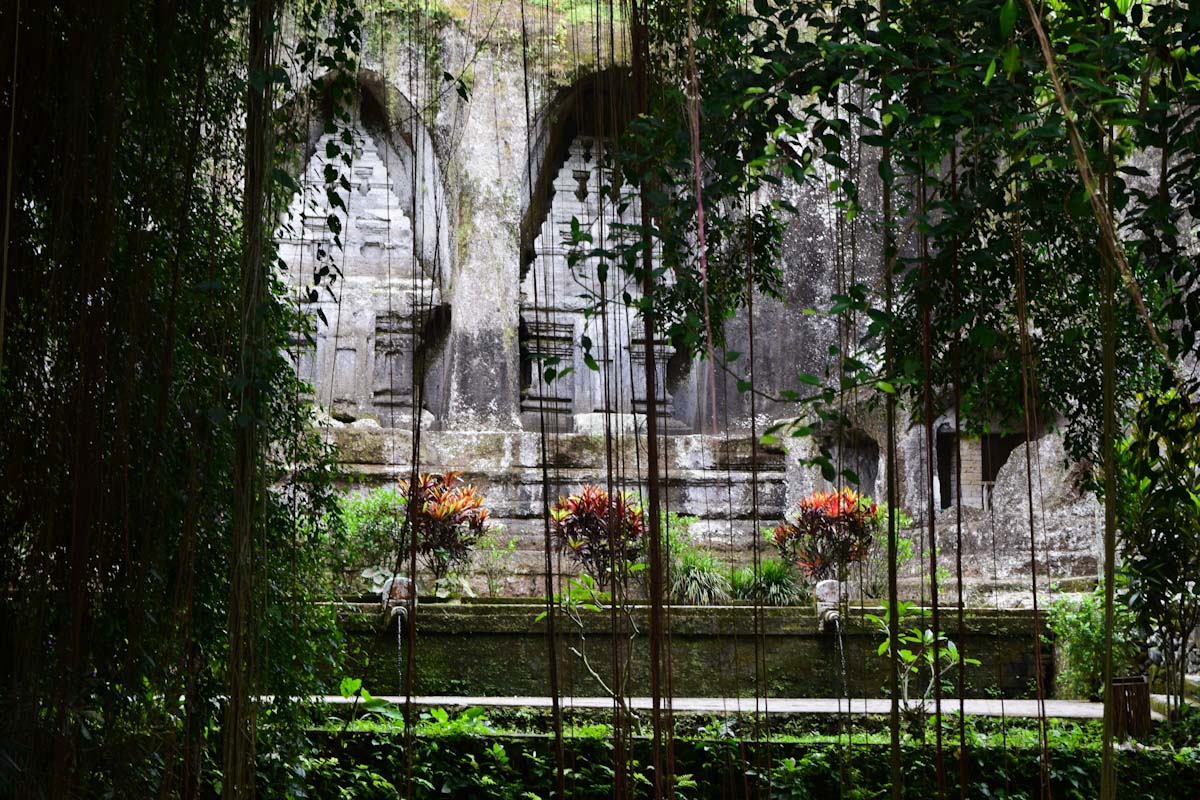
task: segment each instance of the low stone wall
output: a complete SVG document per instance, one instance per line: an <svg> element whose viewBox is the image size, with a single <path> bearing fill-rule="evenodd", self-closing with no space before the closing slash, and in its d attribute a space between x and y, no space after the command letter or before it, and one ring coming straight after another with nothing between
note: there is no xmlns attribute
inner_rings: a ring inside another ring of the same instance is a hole
<svg viewBox="0 0 1200 800"><path fill-rule="evenodd" d="M758 679L758 692L777 697L835 697L847 690L854 697L885 697L887 661L876 652L883 638L862 617L863 609L852 609L844 627L845 673L834 634L817 632L815 610L809 607L766 608L758 616L750 605L714 607L675 607L670 610L670 692L676 696L752 696L756 694L756 654L765 666L765 679ZM482 696L543 696L549 694L549 662L545 623L536 621L545 606L534 603L423 604L417 612L416 694ZM1036 667L1032 614L1020 611L968 610L964 637L957 637L956 611L944 610L943 625L968 657L980 659L981 666L967 666L966 693L968 697L1026 697L1035 693ZM563 695L603 696L607 693L596 676L612 686L612 616L606 612L584 612L582 628L559 614L557 652ZM363 677L368 690L376 694L399 694L404 687L395 624L386 625L377 605L347 606L343 616L351 673ZM649 612L640 605L617 619L619 626L633 624L638 632L622 640L629 647L629 680L625 695L649 695ZM1042 648L1044 685L1052 686L1052 648Z"/></svg>
<svg viewBox="0 0 1200 800"><path fill-rule="evenodd" d="M499 588L501 596L534 597L545 592L544 503L576 491L585 483L607 484L609 455L603 435L577 432L547 436L544 460L541 435L535 431L423 431L417 456L422 472L456 471L483 493L493 522L506 527L502 537L515 537L518 546ZM774 526L791 506L812 491L830 489L812 469L799 466L799 452L788 456L776 447L756 446L748 435L713 436L684 434L669 436L660 452L664 508L698 519L689 532L695 543L710 549L729 564L749 563L753 546L762 529ZM992 594L1028 588L1031 569L1025 462L1021 451L1000 469L989 509L964 508L962 517L963 571L968 605L998 602ZM1053 579L1096 575L1098 508L1095 498L1075 491L1058 435L1048 434L1039 440L1036 461L1044 471L1037 476L1037 574ZM335 424L326 435L340 450L342 462L357 491L391 484L410 475L413 444L411 432L364 421L347 425ZM910 492L902 495L915 523L902 534L913 540L914 557L902 571L909 600L922 597L920 585L928 569L926 524L920 519L925 500ZM644 493L645 438L628 433L613 441L614 479L623 490ZM936 530L943 565L955 568L958 533L955 507L937 513ZM476 593L487 591L481 574L470 576ZM558 560L556 572L570 572L571 565Z"/></svg>

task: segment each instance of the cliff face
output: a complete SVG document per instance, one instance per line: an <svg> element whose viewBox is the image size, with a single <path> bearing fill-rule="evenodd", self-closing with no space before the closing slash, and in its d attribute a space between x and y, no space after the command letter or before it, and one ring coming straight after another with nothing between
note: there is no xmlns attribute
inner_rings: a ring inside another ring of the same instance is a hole
<svg viewBox="0 0 1200 800"><path fill-rule="evenodd" d="M416 58L413 42L378 35L368 42L348 128L331 135L318 111L308 119L309 141L296 177L302 186L278 235L288 283L314 321L309 339L297 332L294 361L325 408L348 470L368 486L388 483L411 472L414 428L420 423L419 470L463 470L520 545L505 591L518 594L541 590L544 569L542 515L545 503L588 482L645 488L645 340L635 306L640 292L624 274L598 281L594 260L578 256L580 240L605 248L638 218L636 205L618 204L605 193L605 146L628 113L625 69L562 55L575 27L542 26L542 58L523 59L519 24L499 8L490 28L478 8L471 18L448 7L429 58ZM798 413L779 393L803 388L796 373L824 376L835 364L829 348L838 338L835 319L819 314L850 279L871 284L879 281L880 243L872 226L862 219L851 230L820 181L782 189L797 210L786 228L780 258L783 298L756 297L753 310L754 400L736 384L749 370L751 318L745 313L727 323L727 348L745 354L726 371L677 352L666 339L653 343L658 373L655 410L668 439L661 465L669 510L699 518L691 535L736 562L747 561L758 530L774 525L794 501L829 485L802 462L812 442L785 439L788 450L750 444L771 423ZM962 444L964 502L973 510L964 544L976 580L991 579L992 521L975 511L997 509L998 577L1019 577L1028 567L1027 512L1006 468L1013 445L967 440ZM1094 570L1095 549L1086 501L1041 506L1054 556L1038 567L1068 576ZM878 410L859 410L854 428L832 443L841 463L861 476L863 492L882 500L888 442ZM900 503L920 528L927 513L924 433L901 430L897 443ZM935 469L935 509L940 530L953 532L953 452L941 424ZM1067 491L1061 447L1039 446L1036 485ZM335 259L342 278L311 303L303 291L321 257ZM326 197L328 162L349 178L345 209L331 208ZM336 136L354 150L347 168L326 156L326 141ZM863 174L873 174L871 148L863 146Z"/></svg>

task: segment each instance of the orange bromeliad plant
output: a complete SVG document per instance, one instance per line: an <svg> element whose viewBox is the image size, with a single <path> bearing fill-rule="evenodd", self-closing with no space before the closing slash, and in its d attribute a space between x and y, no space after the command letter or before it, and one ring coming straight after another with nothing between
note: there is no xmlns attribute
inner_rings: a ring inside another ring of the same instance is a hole
<svg viewBox="0 0 1200 800"><path fill-rule="evenodd" d="M797 506L771 534L774 542L783 557L815 581L838 576L839 567L865 558L880 520L878 505L846 488L839 492L819 492L802 499Z"/></svg>

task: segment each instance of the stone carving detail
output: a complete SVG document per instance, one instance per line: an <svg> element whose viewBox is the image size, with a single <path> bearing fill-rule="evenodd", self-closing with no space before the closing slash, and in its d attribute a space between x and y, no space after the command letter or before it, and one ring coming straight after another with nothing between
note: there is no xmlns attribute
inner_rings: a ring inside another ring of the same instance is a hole
<svg viewBox="0 0 1200 800"><path fill-rule="evenodd" d="M543 411L547 416L547 428L560 430L569 427L569 420L573 410L573 397L567 379L545 382L544 359L557 357L561 365L572 366L574 355L574 325L530 319L523 321L525 328L525 338L522 344L522 357L527 368L522 375L521 412L539 419Z"/></svg>
<svg viewBox="0 0 1200 800"><path fill-rule="evenodd" d="M541 407L554 410L560 430L569 429L568 416L608 411L621 414L645 413L645 355L641 323L632 304L641 294L633 278L610 263L603 286L599 278L600 259L581 255L594 248L612 249L623 239L634 236L641 217L637 203L629 201L629 192L623 191L621 209L607 191L611 178L602 161L603 141L580 135L571 144L567 159L556 174L552 204L534 246L535 256L522 282L521 311L528 337L521 356L532 363L523 363L522 413L527 425L539 425L536 413ZM665 390L666 360L675 352L666 341L656 343L658 412L668 418L672 414L671 401ZM572 371L548 385L543 380L544 367L537 359L557 355L556 372ZM599 370L590 369L583 359L584 342L590 342L590 352ZM572 244L573 223L589 240Z"/></svg>
<svg viewBox="0 0 1200 800"><path fill-rule="evenodd" d="M288 215L278 235L280 259L287 265L287 278L303 310L314 318L323 313L328 323L315 322L313 336L315 347L299 347L298 374L313 385L317 400L336 416L351 418L373 418L386 425L403 425L413 411L413 353L418 351L425 322L440 301L440 293L415 256L411 220L398 199L392 180L404 171L394 152L378 141L358 122L350 128L351 145L344 144L340 133L321 136L301 177L302 189L291 201ZM346 209L330 205L326 193L327 164L350 182L350 191L338 188ZM330 285L326 278L314 303L308 295L315 273L323 268L341 275ZM332 142L354 154L348 169L338 156L328 159L326 147ZM327 217L333 215L339 223L332 231ZM339 227L341 247L336 246L335 232Z"/></svg>
<svg viewBox="0 0 1200 800"><path fill-rule="evenodd" d="M665 380L668 362L675 353L675 348L665 339L660 338L654 341L653 348L655 359L655 402L660 417L669 418L673 415L672 399ZM646 413L647 400L646 391L646 340L644 334L636 335L631 341L629 354L632 367L632 382L631 387L635 413Z"/></svg>

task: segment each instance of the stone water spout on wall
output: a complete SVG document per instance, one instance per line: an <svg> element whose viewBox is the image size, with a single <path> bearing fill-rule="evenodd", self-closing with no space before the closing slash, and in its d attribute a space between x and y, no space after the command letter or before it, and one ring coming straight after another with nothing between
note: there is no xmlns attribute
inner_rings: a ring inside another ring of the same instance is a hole
<svg viewBox="0 0 1200 800"><path fill-rule="evenodd" d="M403 576L395 576L388 579L383 585L380 592L382 609L387 623L399 617L399 625L403 627L408 615L408 607L412 597L413 589L411 581Z"/></svg>
<svg viewBox="0 0 1200 800"><path fill-rule="evenodd" d="M815 589L817 620L818 630L823 633L836 633L842 617L842 609L849 600L847 583L837 580L829 579L818 582Z"/></svg>

